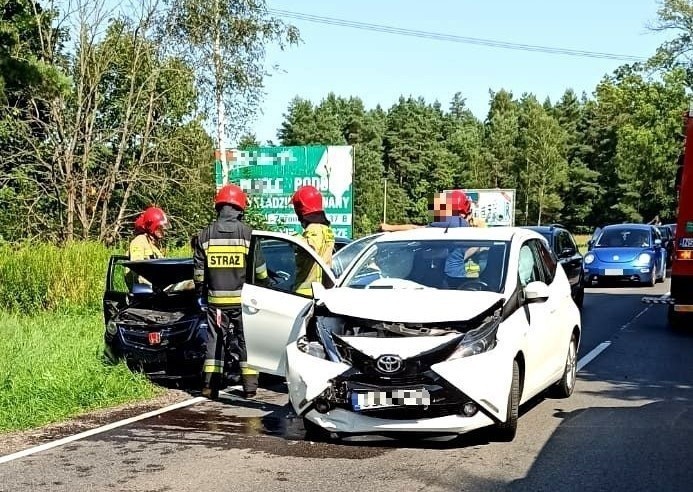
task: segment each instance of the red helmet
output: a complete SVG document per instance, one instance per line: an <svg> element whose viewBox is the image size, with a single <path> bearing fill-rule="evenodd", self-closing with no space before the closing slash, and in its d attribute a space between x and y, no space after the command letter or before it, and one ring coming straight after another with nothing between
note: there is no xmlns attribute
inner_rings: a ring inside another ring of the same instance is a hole
<svg viewBox="0 0 693 492"><path fill-rule="evenodd" d="M134 225L137 232L145 232L153 236L158 229L168 225L168 221L164 211L157 207L149 207L142 212L142 213L135 221Z"/></svg>
<svg viewBox="0 0 693 492"><path fill-rule="evenodd" d="M243 190L237 185L233 184L229 184L222 187L217 193L215 199L215 207L218 207L222 205L230 205L238 207L243 211L247 208L247 197Z"/></svg>
<svg viewBox="0 0 693 492"><path fill-rule="evenodd" d="M294 206L295 211L298 216L304 216L308 214L323 211L323 197L318 189L310 185L306 185L299 188L292 197L291 202Z"/></svg>
<svg viewBox="0 0 693 492"><path fill-rule="evenodd" d="M468 197L463 191L459 190L454 190L449 193L447 200L451 207L452 212L456 214L461 214L468 215L471 211L471 201Z"/></svg>

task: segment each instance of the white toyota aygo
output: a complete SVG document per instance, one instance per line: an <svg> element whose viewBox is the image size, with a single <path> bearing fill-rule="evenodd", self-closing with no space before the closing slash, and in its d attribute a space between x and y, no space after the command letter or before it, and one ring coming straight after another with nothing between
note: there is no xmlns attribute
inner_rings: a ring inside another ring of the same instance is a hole
<svg viewBox="0 0 693 492"><path fill-rule="evenodd" d="M577 355L581 332L580 312L572 300L570 286L564 271L541 237L531 230L516 228L424 228L410 231L384 234L365 247L337 280L318 256L298 239L280 233L254 232L251 256L261 251L275 280L268 284L250 277L242 292L243 312L249 363L262 372L286 376L291 404L309 430L335 435L404 433L458 434L490 426L496 440L514 439L520 405L550 387L557 397L570 397L575 386ZM323 282L313 284L314 299L292 293L297 256L310 255L323 269Z"/></svg>

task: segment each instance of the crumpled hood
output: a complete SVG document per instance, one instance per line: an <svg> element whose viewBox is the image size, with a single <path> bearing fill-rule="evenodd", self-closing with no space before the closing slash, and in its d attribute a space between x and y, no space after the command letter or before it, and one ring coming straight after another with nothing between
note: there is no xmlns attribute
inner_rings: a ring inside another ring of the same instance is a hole
<svg viewBox="0 0 693 492"><path fill-rule="evenodd" d="M501 294L477 291L455 291L431 289L414 290L400 289L357 289L342 287L326 290L319 300L324 303L328 310L335 314L380 321L419 323L431 323L451 321L465 321L482 313L505 296Z"/></svg>

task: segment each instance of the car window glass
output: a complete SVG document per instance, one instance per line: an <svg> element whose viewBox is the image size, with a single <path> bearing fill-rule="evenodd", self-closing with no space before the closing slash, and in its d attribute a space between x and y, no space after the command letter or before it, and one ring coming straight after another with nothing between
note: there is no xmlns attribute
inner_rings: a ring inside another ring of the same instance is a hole
<svg viewBox="0 0 693 492"><path fill-rule="evenodd" d="M347 245L336 253L333 257L333 261L332 268L335 276L340 276L344 271L357 256L380 235L374 235L373 236L369 236L357 240Z"/></svg>
<svg viewBox="0 0 693 492"><path fill-rule="evenodd" d="M631 247L633 248L650 247L650 233L645 229L633 229L619 228L617 229L608 229L603 232L599 238L595 246L598 247Z"/></svg>
<svg viewBox="0 0 693 492"><path fill-rule="evenodd" d="M425 240L423 241L386 241L373 244L364 251L342 285L352 288L380 288L384 289L413 288L432 288L450 290L477 290L500 292L504 284L507 261L508 241L468 240Z"/></svg>
<svg viewBox="0 0 693 492"><path fill-rule="evenodd" d="M254 255L257 259L258 249L264 260L269 278L262 278L255 269L251 269L251 279L249 283L289 293L295 293L301 284L310 279L322 278L323 285L331 287L331 279L322 272L322 268L309 253L300 246L291 242L274 238L256 238L254 246Z"/></svg>
<svg viewBox="0 0 693 492"><path fill-rule="evenodd" d="M540 258L544 280L547 284L551 284L555 276L557 262L551 251L543 243L536 241L533 245Z"/></svg>
<svg viewBox="0 0 693 492"><path fill-rule="evenodd" d="M524 287L530 283L536 281L542 281L541 270L538 259L534 252L529 242L523 244L520 250L519 259L519 268L518 268L520 284Z"/></svg>
<svg viewBox="0 0 693 492"><path fill-rule="evenodd" d="M110 282L107 287L107 291L115 293L126 293L131 291L133 284L143 282L143 279L138 279L136 275L128 269L121 263L124 261L128 261L128 258L124 258L113 261L112 268L110 278Z"/></svg>

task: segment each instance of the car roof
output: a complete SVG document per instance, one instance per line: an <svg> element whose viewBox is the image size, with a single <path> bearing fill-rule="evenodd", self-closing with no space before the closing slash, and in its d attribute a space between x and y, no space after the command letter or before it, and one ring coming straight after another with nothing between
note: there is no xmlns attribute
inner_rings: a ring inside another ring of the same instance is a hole
<svg viewBox="0 0 693 492"><path fill-rule="evenodd" d="M387 233L375 239L376 243L394 241L419 240L479 240L510 241L514 239L534 238L543 239L541 235L535 231L528 229L517 227L492 227L488 228L470 227L452 227L447 229L435 227L426 227L411 230Z"/></svg>
<svg viewBox="0 0 693 492"><path fill-rule="evenodd" d="M646 224L630 223L626 223L622 224L612 224L604 227L603 230L610 229L631 229L650 230L654 226Z"/></svg>
<svg viewBox="0 0 693 492"><path fill-rule="evenodd" d="M556 225L531 226L524 226L521 228L533 230L540 233L550 233L557 230L567 230L561 225L556 224Z"/></svg>

